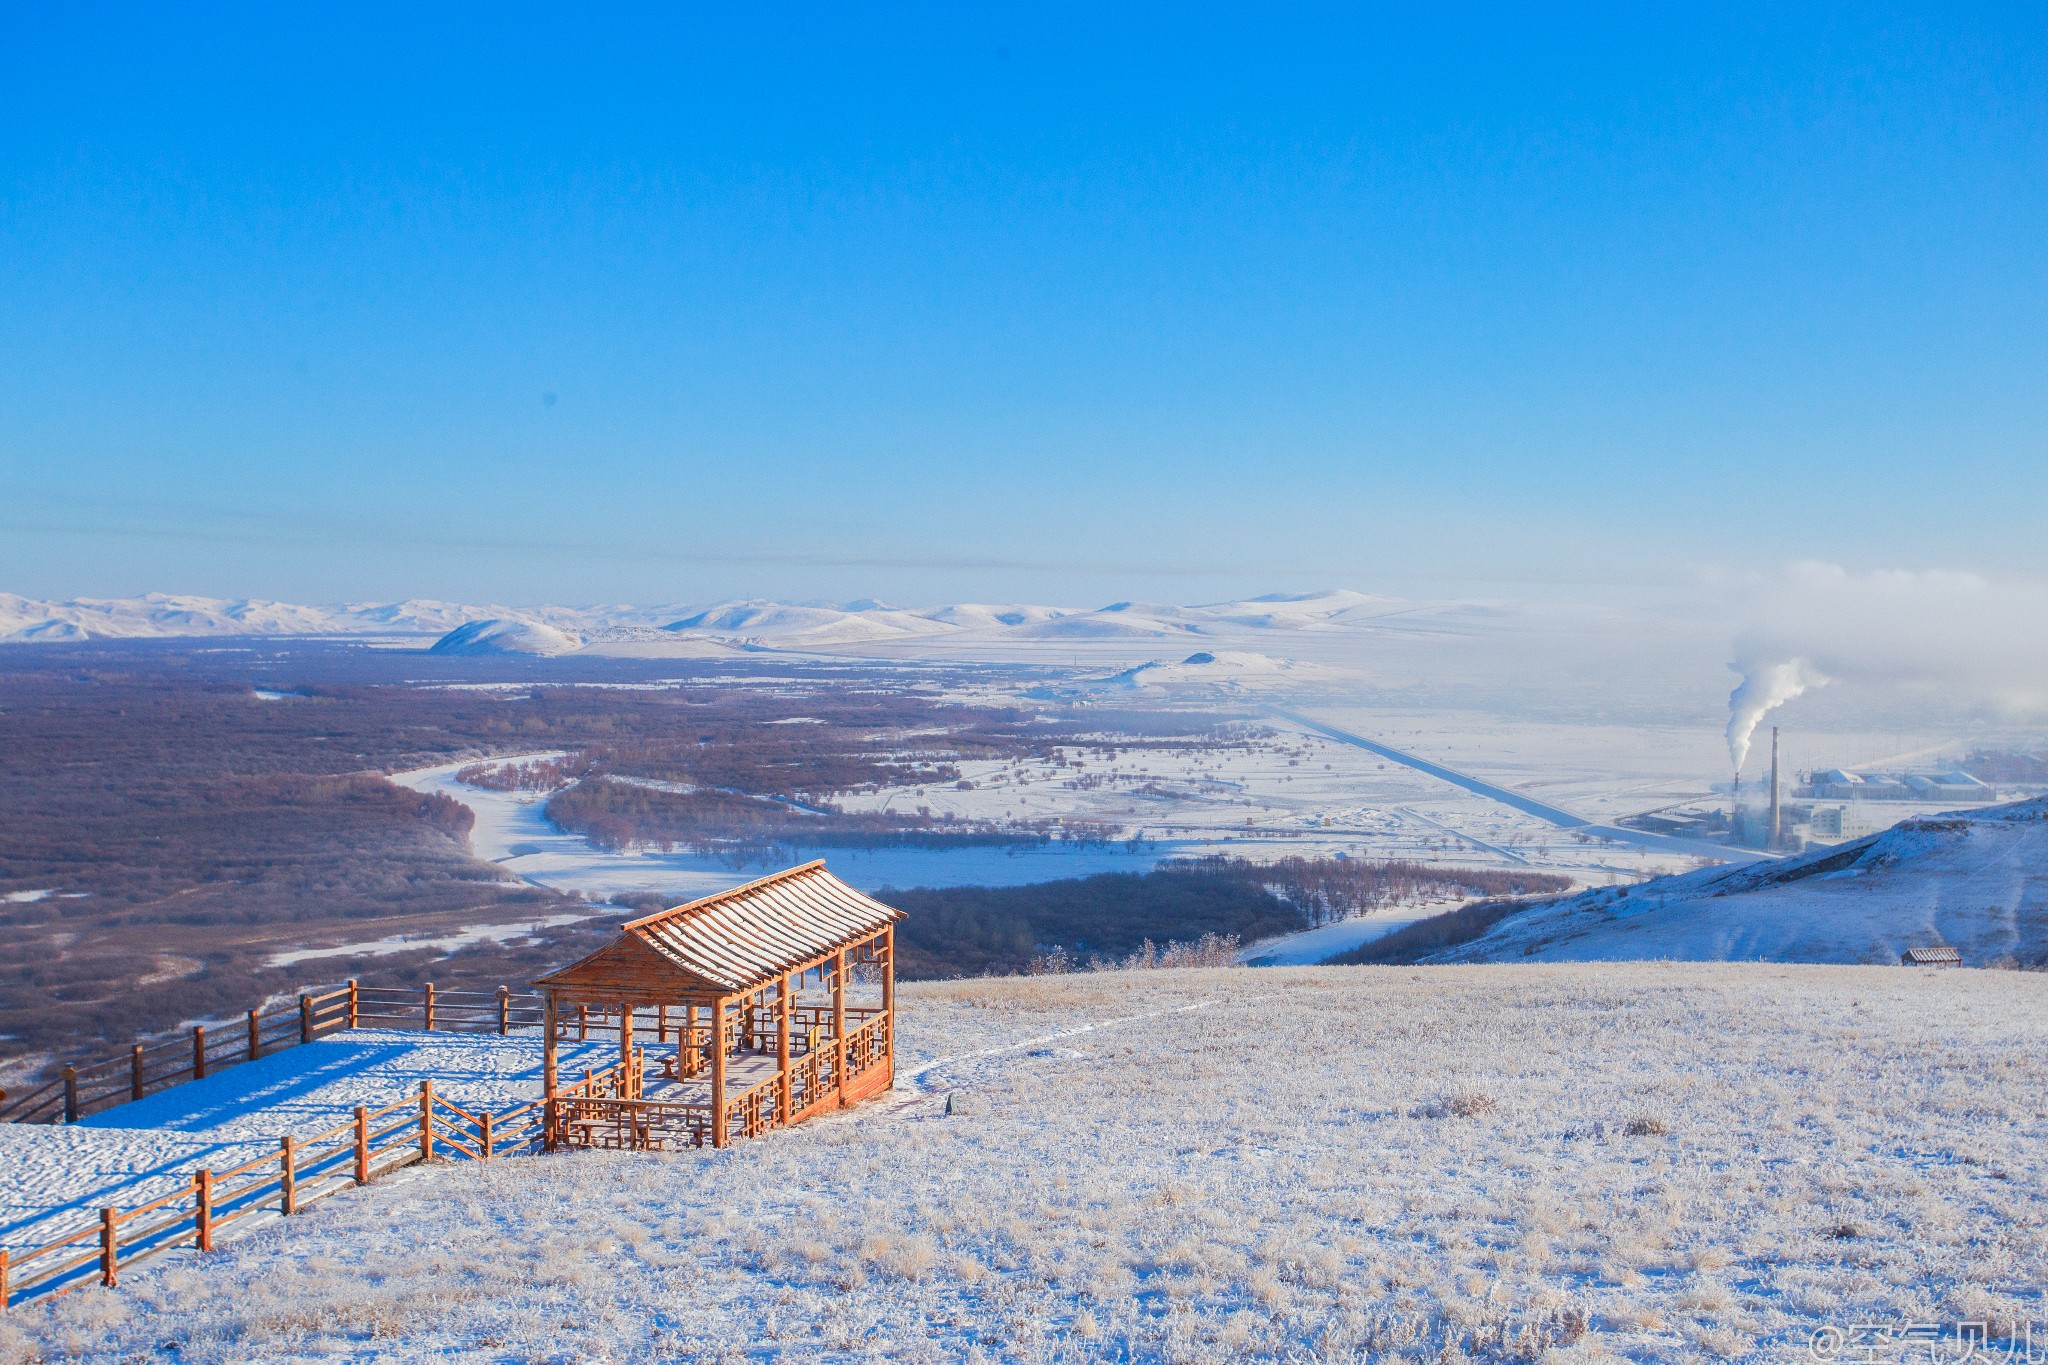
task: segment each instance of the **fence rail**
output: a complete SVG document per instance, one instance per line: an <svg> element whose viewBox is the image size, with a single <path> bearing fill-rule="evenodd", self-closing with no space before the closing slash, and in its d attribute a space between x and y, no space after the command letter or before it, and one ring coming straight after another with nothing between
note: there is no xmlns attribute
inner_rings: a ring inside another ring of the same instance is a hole
<svg viewBox="0 0 2048 1365"><path fill-rule="evenodd" d="M220 1230L239 1220L270 1212L288 1218L341 1191L362 1186L403 1167L437 1159L483 1161L538 1152L545 1146L545 1103L533 1100L499 1112L467 1109L436 1095L429 1079L418 1094L374 1110L358 1107L349 1121L308 1137L280 1137L277 1151L224 1170L201 1169L193 1172L186 1187L132 1208L102 1207L97 1218L28 1251L0 1250L0 1312L33 1298L58 1296L89 1284L117 1285L121 1268L181 1246L209 1253ZM582 1096L613 1096L628 1087L625 1064L618 1064L575 1088Z"/></svg>
<svg viewBox="0 0 2048 1365"><path fill-rule="evenodd" d="M434 1031L507 1033L514 1028L539 1027L545 1019L541 997L500 987L495 991L438 991L431 983L419 988L364 987L353 979L342 986L299 995L289 1003L254 1009L232 1023L194 1026L187 1035L135 1045L122 1054L63 1067L55 1079L16 1095L0 1089L0 1122L27 1123L69 1122L339 1031L355 1028L425 1029Z"/></svg>
<svg viewBox="0 0 2048 1365"><path fill-rule="evenodd" d="M818 1047L815 1037L835 1023L830 1007L797 1004L789 1012L792 1069L727 1097L722 1115L707 1101L644 1100L645 1047L630 1047L619 1062L539 1099L499 1111L471 1110L436 1095L429 1079L418 1094L374 1110L358 1106L349 1121L306 1137L282 1136L275 1151L225 1170L197 1169L186 1187L132 1208L102 1207L96 1219L24 1252L0 1248L0 1308L92 1284L117 1285L121 1268L181 1246L211 1252L216 1232L240 1220L270 1212L289 1218L322 1199L411 1165L436 1159L485 1161L572 1146L646 1149L708 1145L718 1130L748 1138L793 1122L830 1102L843 1102L852 1083L891 1060L893 1020L886 1010L847 1004L845 1040ZM340 1031L365 1027L503 1033L545 1022L542 999L501 988L493 992L365 987L353 979L341 987L300 995L288 1004L250 1010L235 1023L195 1026L187 1036L134 1045L124 1054L63 1068L58 1078L18 1096L0 1090L0 1122L67 1122ZM779 1027L769 1011L750 1006L729 1016L724 1040L713 1040L709 1014L683 1007L635 1011L585 1007L557 1019L557 1037L616 1036L678 1046L663 1066L695 1074L717 1046L760 1051L776 1047Z"/></svg>

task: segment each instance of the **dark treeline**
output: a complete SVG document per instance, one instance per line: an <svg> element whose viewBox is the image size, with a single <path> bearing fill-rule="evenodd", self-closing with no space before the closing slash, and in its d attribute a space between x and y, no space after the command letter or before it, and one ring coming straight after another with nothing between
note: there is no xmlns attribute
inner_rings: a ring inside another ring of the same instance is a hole
<svg viewBox="0 0 2048 1365"><path fill-rule="evenodd" d="M1331 965L1403 965L1417 962L1430 955L1480 938L1504 919L1530 907L1530 902L1493 900L1464 905L1399 929L1331 960Z"/></svg>
<svg viewBox="0 0 2048 1365"><path fill-rule="evenodd" d="M1307 928L1302 914L1254 881L1228 870L1173 869L1141 874L1115 873L1011 888L965 887L878 892L879 898L908 912L898 931L899 972L912 979L1022 973L1058 948L1075 961L1119 960L1145 943L1192 942L1209 933L1248 941Z"/></svg>
<svg viewBox="0 0 2048 1365"><path fill-rule="evenodd" d="M947 977L1024 972L1056 950L1076 962L1122 960L1145 944L1192 943L1205 935L1234 936L1244 943L1296 931L1357 911L1418 898L1456 894L1482 895L1564 890L1569 879L1544 874L1488 872L1401 862L1291 858L1268 864L1220 857L1170 862L1147 874L1113 874L1012 888L967 887L880 892L879 897L911 913L898 932L901 968L908 977Z"/></svg>
<svg viewBox="0 0 2048 1365"><path fill-rule="evenodd" d="M1447 867L1397 860L1288 858L1266 863L1220 858L1196 860L1189 866L1225 870L1263 883L1300 911L1311 925L1320 925L1376 908L1453 895L1501 897L1561 892L1573 885L1569 877L1516 869L1506 870Z"/></svg>

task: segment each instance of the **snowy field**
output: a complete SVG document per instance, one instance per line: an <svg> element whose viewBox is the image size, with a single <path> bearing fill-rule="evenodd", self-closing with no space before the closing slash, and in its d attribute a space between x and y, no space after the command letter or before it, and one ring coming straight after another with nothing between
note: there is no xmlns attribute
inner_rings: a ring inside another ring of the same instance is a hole
<svg viewBox="0 0 2048 1365"><path fill-rule="evenodd" d="M2002 972L1731 965L1163 972L905 986L900 1091L854 1113L716 1153L584 1154L471 1166L328 1201L288 1224L236 1240L205 1263L184 1253L0 1325L7 1359L635 1361L640 1360L1798 1360L1816 1330L1927 1330L1956 1358L1955 1324L1982 1321L2002 1352L2026 1325L2046 1344L2048 976Z"/></svg>
<svg viewBox="0 0 2048 1365"><path fill-rule="evenodd" d="M347 1121L355 1105L376 1109L418 1093L421 1081L432 1077L439 1095L465 1108L501 1111L539 1097L542 1047L538 1030L508 1036L353 1029L282 1051L90 1116L71 1126L0 1124L0 1244L15 1250L32 1248L97 1217L102 1205L132 1207L188 1186L194 1169L228 1169L275 1150L282 1135L307 1136ZM566 1044L560 1052L565 1075L612 1064L618 1051L615 1041Z"/></svg>

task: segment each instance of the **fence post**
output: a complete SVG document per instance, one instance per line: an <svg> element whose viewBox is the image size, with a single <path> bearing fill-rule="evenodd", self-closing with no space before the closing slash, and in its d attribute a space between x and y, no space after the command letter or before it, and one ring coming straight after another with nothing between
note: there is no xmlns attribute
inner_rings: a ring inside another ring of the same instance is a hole
<svg viewBox="0 0 2048 1365"><path fill-rule="evenodd" d="M7 1309L10 1291L9 1276L9 1254L6 1248L0 1246L0 1315L4 1315Z"/></svg>
<svg viewBox="0 0 2048 1365"><path fill-rule="evenodd" d="M134 1044L131 1051L131 1100L141 1100L144 1096L145 1073L144 1062L144 1050L142 1044Z"/></svg>
<svg viewBox="0 0 2048 1365"><path fill-rule="evenodd" d="M434 985L430 982L425 984L423 995L423 1026L426 1031L434 1031Z"/></svg>
<svg viewBox="0 0 2048 1365"><path fill-rule="evenodd" d="M589 1012L587 1004L578 1004L578 1017L579 1041L588 1041Z"/></svg>
<svg viewBox="0 0 2048 1365"><path fill-rule="evenodd" d="M299 997L300 1027L300 1043L310 1043L313 1039L313 1025L311 997L302 993Z"/></svg>
<svg viewBox="0 0 2048 1365"><path fill-rule="evenodd" d="M480 1148L482 1159L488 1161L493 1157L492 1114L486 1109L480 1116Z"/></svg>
<svg viewBox="0 0 2048 1365"><path fill-rule="evenodd" d="M101 1212L101 1283L112 1288L118 1284L118 1239L117 1210L113 1207L102 1207Z"/></svg>
<svg viewBox="0 0 2048 1365"><path fill-rule="evenodd" d="M258 1010L252 1007L247 1013L246 1019L247 1035L247 1051L248 1059L253 1061L260 1057L260 1026Z"/></svg>
<svg viewBox="0 0 2048 1365"><path fill-rule="evenodd" d="M359 1011L359 988L357 979L349 979L347 986L347 1028L354 1029L358 1027Z"/></svg>
<svg viewBox="0 0 2048 1365"><path fill-rule="evenodd" d="M498 1030L501 1036L509 1033L509 986L501 985L498 989Z"/></svg>
<svg viewBox="0 0 2048 1365"><path fill-rule="evenodd" d="M368 1184L370 1179L367 1110L365 1106L356 1106L354 1112L354 1146L355 1168L354 1175L355 1183L360 1186Z"/></svg>
<svg viewBox="0 0 2048 1365"><path fill-rule="evenodd" d="M80 1118L77 1073L75 1066L66 1064L62 1072L64 1096L64 1116L67 1123L74 1123Z"/></svg>
<svg viewBox="0 0 2048 1365"><path fill-rule="evenodd" d="M287 1217L297 1213L295 1154L295 1139L287 1134L280 1139L281 1179L280 1212Z"/></svg>
<svg viewBox="0 0 2048 1365"><path fill-rule="evenodd" d="M420 1144L422 1161L431 1161L433 1152L432 1117L433 1095L433 1084L431 1078L422 1080L420 1102L421 1124Z"/></svg>
<svg viewBox="0 0 2048 1365"><path fill-rule="evenodd" d="M213 1248L212 1226L213 1194L213 1173L208 1169L203 1169L195 1174L195 1228L197 1249L202 1252L211 1252Z"/></svg>
<svg viewBox="0 0 2048 1365"><path fill-rule="evenodd" d="M206 1055L205 1030L203 1025L193 1027L193 1076L195 1080L204 1079L206 1075Z"/></svg>

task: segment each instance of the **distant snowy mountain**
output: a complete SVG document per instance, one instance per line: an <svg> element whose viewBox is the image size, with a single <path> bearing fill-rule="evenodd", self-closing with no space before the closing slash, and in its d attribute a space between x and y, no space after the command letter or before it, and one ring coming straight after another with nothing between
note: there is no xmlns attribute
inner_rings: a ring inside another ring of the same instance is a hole
<svg viewBox="0 0 2048 1365"><path fill-rule="evenodd" d="M1482 937L1430 961L1745 960L1833 963L1895 963L1907 949L1945 944L1958 949L1969 966L2009 957L2027 965L2048 961L2048 797L2000 806L1909 820L1871 838L1778 861L1712 868L1628 887L1591 891L1513 915Z"/></svg>
<svg viewBox="0 0 2048 1365"><path fill-rule="evenodd" d="M813 650L955 636L971 639L1164 642L1188 637L1235 638L1274 632L1336 632L1364 628L1381 618L1414 613L1420 605L1345 590L1307 595L1278 595L1188 607L1127 601L1086 611L1038 605L961 604L914 610L867 600L843 604L795 604L758 599L728 601L707 607L509 607L420 599L313 606L258 599L235 600L153 593L134 598L43 601L0 593L0 641L17 643L200 636L348 637L363 636L440 638L471 624L512 621L540 623L598 646L631 638L645 648L657 627L666 637L770 649Z"/></svg>
<svg viewBox="0 0 2048 1365"><path fill-rule="evenodd" d="M845 608L791 605L750 599L720 604L669 623L665 630L731 641L786 647L812 647L829 644L861 643L948 632L958 627L930 616L867 601Z"/></svg>

